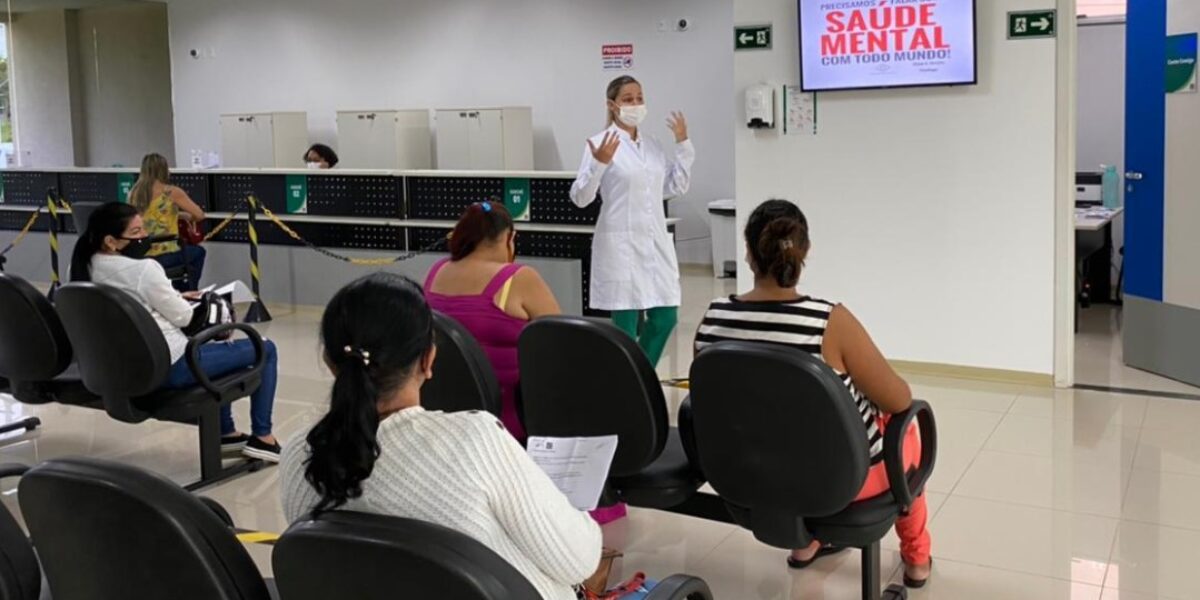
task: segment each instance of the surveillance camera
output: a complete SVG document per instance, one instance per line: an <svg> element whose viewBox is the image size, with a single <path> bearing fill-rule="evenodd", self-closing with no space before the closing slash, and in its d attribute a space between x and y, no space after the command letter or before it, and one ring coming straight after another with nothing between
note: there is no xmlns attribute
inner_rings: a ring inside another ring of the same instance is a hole
<svg viewBox="0 0 1200 600"><path fill-rule="evenodd" d="M691 24L689 19L685 18L680 18L677 23L677 30L682 32L690 29Z"/></svg>
<svg viewBox="0 0 1200 600"><path fill-rule="evenodd" d="M192 58L199 58L200 56L200 51L197 49L192 49L188 52Z"/></svg>

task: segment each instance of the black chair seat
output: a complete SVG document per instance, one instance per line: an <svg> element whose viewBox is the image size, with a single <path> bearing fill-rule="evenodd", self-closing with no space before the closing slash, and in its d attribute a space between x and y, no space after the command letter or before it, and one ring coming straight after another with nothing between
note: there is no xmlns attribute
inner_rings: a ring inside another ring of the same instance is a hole
<svg viewBox="0 0 1200 600"><path fill-rule="evenodd" d="M132 403L142 410L153 413L155 419L172 421L176 420L189 421L195 418L197 414L217 402L212 393L202 387L190 387L180 389L162 388L148 395L135 398ZM224 390L219 404L225 404L247 396L257 389L261 382L261 373L252 369L248 369L242 372L232 374L213 380L214 384Z"/></svg>
<svg viewBox="0 0 1200 600"><path fill-rule="evenodd" d="M885 536L900 515L900 510L891 492L853 503L843 511L829 517L806 519L806 523L816 539L836 545L854 547L863 547Z"/></svg>
<svg viewBox="0 0 1200 600"><path fill-rule="evenodd" d="M632 476L610 479L610 485L620 500L635 506L650 508L671 508L684 502L698 490L703 481L691 463L685 451L677 428L671 427L669 431L666 445L661 455L642 471Z"/></svg>

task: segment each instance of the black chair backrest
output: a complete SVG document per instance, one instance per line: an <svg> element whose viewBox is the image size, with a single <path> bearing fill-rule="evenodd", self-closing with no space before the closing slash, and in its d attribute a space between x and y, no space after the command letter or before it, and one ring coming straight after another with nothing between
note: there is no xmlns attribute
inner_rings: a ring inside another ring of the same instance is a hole
<svg viewBox="0 0 1200 600"><path fill-rule="evenodd" d="M856 498L865 480L869 464L869 450L863 420L846 385L835 372L822 361L798 349L762 343L722 342L702 350L692 363L690 387L693 434L700 467L716 492L728 503L757 511L807 517L829 516L842 510Z"/></svg>
<svg viewBox="0 0 1200 600"><path fill-rule="evenodd" d="M426 522L381 515L336 511L323 514L319 519L294 523L275 545L272 559L276 584L283 600L326 600L332 598L352 598L356 600L393 600L397 598L452 598L456 600L534 600L542 598L524 576L497 554L473 538L454 530Z"/></svg>
<svg viewBox="0 0 1200 600"><path fill-rule="evenodd" d="M421 404L425 409L449 412L469 410L485 410L499 417L501 408L500 389L494 370L482 348L473 336L461 323L442 313L434 311L433 316L437 349L437 356L434 366L434 376L421 387Z"/></svg>
<svg viewBox="0 0 1200 600"><path fill-rule="evenodd" d="M232 530L200 500L165 478L127 465L83 458L52 460L31 469L20 481L19 500L55 600L79 600L100 598L198 600L268 600L268 590L256 566Z"/></svg>
<svg viewBox="0 0 1200 600"><path fill-rule="evenodd" d="M525 327L519 342L519 359L526 428L530 436L555 436L564 437L618 435L619 441L610 474L614 477L630 476L639 472L660 456L665 447L669 429L669 417L661 385L646 355L633 339L608 321L574 316L554 316L537 319Z"/></svg>
<svg viewBox="0 0 1200 600"><path fill-rule="evenodd" d="M88 390L102 397L106 412L115 419L130 422L138 422L148 417L142 408L135 406L134 399L156 391L165 382L170 365L169 350L161 330L147 309L134 297L115 287L91 283L71 283L59 289L56 295L56 306L76 353L81 379Z"/></svg>
<svg viewBox="0 0 1200 600"><path fill-rule="evenodd" d="M0 505L0 598L7 600L37 600L40 596L42 579L39 563L29 539L8 510ZM20 473L25 467L14 470L12 465L1 465L0 475L12 475Z"/></svg>
<svg viewBox="0 0 1200 600"><path fill-rule="evenodd" d="M91 214L97 209L103 205L103 203L97 202L73 202L71 206L72 219L77 233L82 234L86 229ZM122 198L117 201L123 201L126 199Z"/></svg>
<svg viewBox="0 0 1200 600"><path fill-rule="evenodd" d="M29 283L18 277L0 272L0 361L0 375L14 382L31 382L48 381L63 372L71 362L72 355L71 345L58 315L49 301Z"/></svg>

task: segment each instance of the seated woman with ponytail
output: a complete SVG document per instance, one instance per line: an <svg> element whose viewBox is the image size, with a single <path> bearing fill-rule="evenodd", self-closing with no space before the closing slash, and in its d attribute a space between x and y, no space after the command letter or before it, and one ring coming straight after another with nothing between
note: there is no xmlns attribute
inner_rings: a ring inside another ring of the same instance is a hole
<svg viewBox="0 0 1200 600"><path fill-rule="evenodd" d="M90 281L119 288L129 294L147 309L164 335L170 354L171 365L166 384L170 388L190 387L198 384L184 356L189 340L182 330L193 318L193 310L187 299L198 297L194 292L181 293L173 288L162 265L154 260L145 259L149 246L149 234L137 209L130 205L112 202L97 208L92 214L73 251L70 276L73 281ZM264 339L266 359L259 388L251 396L252 437L237 432L229 405L221 408L222 450L239 451L250 457L278 463L280 447L272 433L272 414L277 378L277 357L274 343ZM212 378L252 366L256 361L254 346L247 338L233 341L208 343L200 346L199 361L201 369Z"/></svg>
<svg viewBox="0 0 1200 600"><path fill-rule="evenodd" d="M481 412L426 412L420 405L420 388L432 375L435 358L432 313L418 285L402 276L380 272L362 278L341 289L327 306L320 327L325 360L334 375L329 410L307 434L290 445L283 459L280 487L285 516L291 522L330 510L343 509L416 519L452 528L478 540L509 562L548 600L574 600L573 587L597 570L601 554L601 529L584 513L575 509L494 416ZM405 584L397 580L398 595Z"/></svg>
<svg viewBox="0 0 1200 600"><path fill-rule="evenodd" d="M496 374L501 390L501 420L512 435L523 443L526 436L518 415L515 397L519 378L516 343L526 323L540 316L559 314L561 310L551 290L534 269L515 263L515 231L512 219L504 205L494 200L472 204L465 211L451 234L449 242L450 257L435 264L430 270L425 283L426 296L431 307L459 321L482 346Z"/></svg>
<svg viewBox="0 0 1200 600"><path fill-rule="evenodd" d="M808 222L798 207L784 200L770 200L755 209L744 228L748 262L755 276L754 288L747 293L714 300L703 318L694 343L697 351L720 341L758 341L794 347L817 356L842 376L862 415L871 450L871 467L858 499L872 498L890 489L882 458L882 434L892 414L903 412L911 405L912 393L907 383L896 374L860 323L843 305L796 292L810 246ZM897 519L896 530L901 542L901 554L905 564L904 581L910 587L922 587L930 574L930 535L926 529L927 507L923 495L915 501L909 514ZM795 549L787 561L794 568L805 568L819 556L838 550L815 542L808 548ZM920 444L915 427L909 431L904 445L905 461L914 467L920 460Z"/></svg>

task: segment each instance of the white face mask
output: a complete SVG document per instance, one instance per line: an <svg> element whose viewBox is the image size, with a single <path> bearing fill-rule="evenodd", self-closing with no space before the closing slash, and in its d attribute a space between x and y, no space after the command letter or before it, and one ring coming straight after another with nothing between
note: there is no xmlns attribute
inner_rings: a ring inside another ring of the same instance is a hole
<svg viewBox="0 0 1200 600"><path fill-rule="evenodd" d="M321 169L321 163L319 162L307 162L306 165L308 169Z"/></svg>
<svg viewBox="0 0 1200 600"><path fill-rule="evenodd" d="M640 105L635 105L631 106L627 105L620 107L619 119L624 124L630 127L638 127L645 119L647 115L647 107L644 104Z"/></svg>

